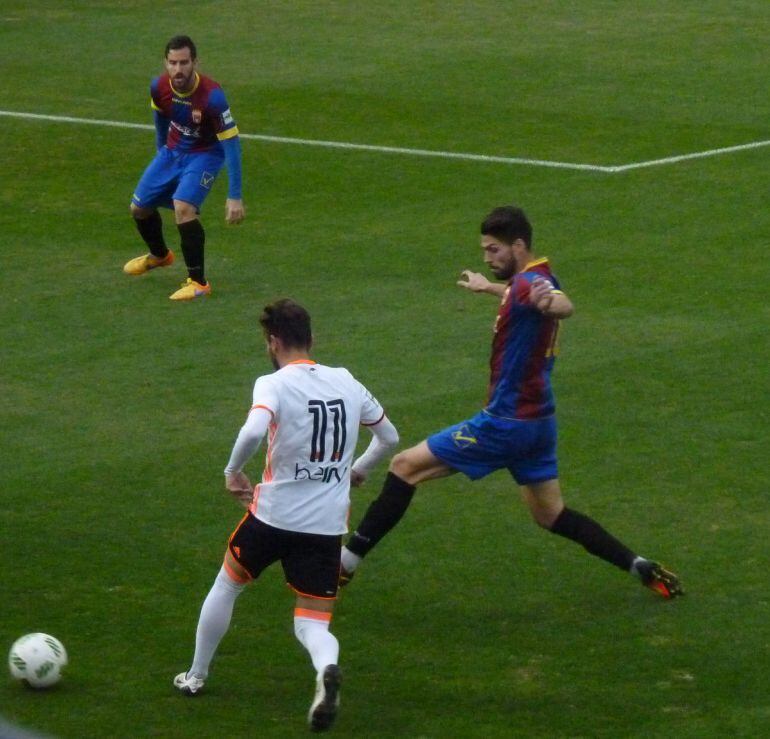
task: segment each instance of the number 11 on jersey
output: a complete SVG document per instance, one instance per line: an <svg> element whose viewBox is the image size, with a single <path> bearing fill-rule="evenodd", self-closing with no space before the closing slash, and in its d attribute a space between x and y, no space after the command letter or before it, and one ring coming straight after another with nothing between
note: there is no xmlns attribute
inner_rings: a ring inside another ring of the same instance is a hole
<svg viewBox="0 0 770 739"><path fill-rule="evenodd" d="M332 449L329 461L341 461L344 452L346 441L346 415L344 401L340 399L330 401L314 400L308 400L308 411L313 417L313 425L310 458L311 462L325 462L327 435L330 417L332 429Z"/></svg>

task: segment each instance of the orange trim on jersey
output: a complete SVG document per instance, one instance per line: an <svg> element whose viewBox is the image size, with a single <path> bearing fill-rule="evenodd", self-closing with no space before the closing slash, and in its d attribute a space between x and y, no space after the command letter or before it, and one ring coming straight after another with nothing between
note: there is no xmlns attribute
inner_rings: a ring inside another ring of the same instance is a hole
<svg viewBox="0 0 770 739"><path fill-rule="evenodd" d="M270 408L269 407L262 404L256 404L251 406L250 411L257 409L262 409L266 410L271 414L274 419L275 416L275 412Z"/></svg>
<svg viewBox="0 0 770 739"><path fill-rule="evenodd" d="M294 618L307 618L325 622L327 623L331 621L332 616L332 612L324 612L301 608L295 608L294 613Z"/></svg>
<svg viewBox="0 0 770 739"><path fill-rule="evenodd" d="M249 510L250 514L255 516L256 518L257 506L260 493L260 483L255 486L253 498L248 510Z"/></svg>
<svg viewBox="0 0 770 739"><path fill-rule="evenodd" d="M236 125L231 128L216 134L218 139L221 141L227 140L234 137L239 135L239 131Z"/></svg>
<svg viewBox="0 0 770 739"><path fill-rule="evenodd" d="M334 601L337 599L337 596L321 596L304 593L300 591L288 582L285 584L296 594L300 596L308 598L317 600Z"/></svg>
<svg viewBox="0 0 770 739"><path fill-rule="evenodd" d="M268 441L266 454L265 467L263 471L262 482L267 483L271 482L273 478L272 462L273 444L277 429L277 424L271 423L268 429Z"/></svg>
<svg viewBox="0 0 770 739"><path fill-rule="evenodd" d="M519 273L528 271L532 267L537 266L548 262L548 257L541 257L530 262L526 264L522 270L521 269Z"/></svg>
<svg viewBox="0 0 770 739"><path fill-rule="evenodd" d="M306 364L313 365L317 364L314 360L308 359L298 359L287 363L285 366L293 365L298 364Z"/></svg>

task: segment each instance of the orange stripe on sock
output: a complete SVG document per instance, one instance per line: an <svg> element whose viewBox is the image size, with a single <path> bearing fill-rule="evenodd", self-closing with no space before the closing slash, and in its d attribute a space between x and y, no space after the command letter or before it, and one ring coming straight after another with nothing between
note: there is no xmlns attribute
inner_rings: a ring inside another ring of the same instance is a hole
<svg viewBox="0 0 770 739"><path fill-rule="evenodd" d="M295 617L312 619L325 622L330 622L332 617L332 612L324 612L301 608L295 608L294 613Z"/></svg>

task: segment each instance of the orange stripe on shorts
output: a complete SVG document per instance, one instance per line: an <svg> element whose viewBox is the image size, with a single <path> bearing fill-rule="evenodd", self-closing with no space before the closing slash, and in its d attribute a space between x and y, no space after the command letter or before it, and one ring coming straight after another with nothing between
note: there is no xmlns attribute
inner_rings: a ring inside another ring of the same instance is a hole
<svg viewBox="0 0 770 739"><path fill-rule="evenodd" d="M248 576L245 577L241 574L236 572L229 564L226 558L223 562L223 566L227 573L230 578L235 582L244 584L250 582L251 578Z"/></svg>

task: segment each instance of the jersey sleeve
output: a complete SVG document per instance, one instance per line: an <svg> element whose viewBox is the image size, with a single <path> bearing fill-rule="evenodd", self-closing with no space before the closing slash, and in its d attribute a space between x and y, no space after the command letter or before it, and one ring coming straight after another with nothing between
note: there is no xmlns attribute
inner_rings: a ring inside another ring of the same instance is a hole
<svg viewBox="0 0 770 739"><path fill-rule="evenodd" d="M230 458L224 471L227 476L241 471L250 458L255 454L267 431L271 418L270 413L260 407L256 412L250 413L240 431L233 448Z"/></svg>
<svg viewBox="0 0 770 739"><path fill-rule="evenodd" d="M238 128L229 108L224 92L219 86L210 92L208 102L208 111L214 122L214 127L218 140L223 141L234 137L239 134Z"/></svg>
<svg viewBox="0 0 770 739"><path fill-rule="evenodd" d="M362 425L369 426L379 423L385 415L384 410L379 402L363 385L359 383L362 398L360 422Z"/></svg>
<svg viewBox="0 0 770 739"><path fill-rule="evenodd" d="M166 144L170 125L170 120L157 110L153 109L153 116L156 135L156 148L159 150Z"/></svg>
<svg viewBox="0 0 770 739"><path fill-rule="evenodd" d="M152 110L161 115L164 115L161 107L160 106L159 78L157 77L151 81L150 88L150 106Z"/></svg>
<svg viewBox="0 0 770 739"><path fill-rule="evenodd" d="M278 414L280 409L279 394L271 376L267 375L257 379L254 386L251 410L258 408L266 409L272 414L273 420Z"/></svg>
<svg viewBox="0 0 770 739"><path fill-rule="evenodd" d="M238 136L221 141L221 145L224 149L229 181L228 198L240 200L242 197L242 182L241 151L240 140Z"/></svg>

